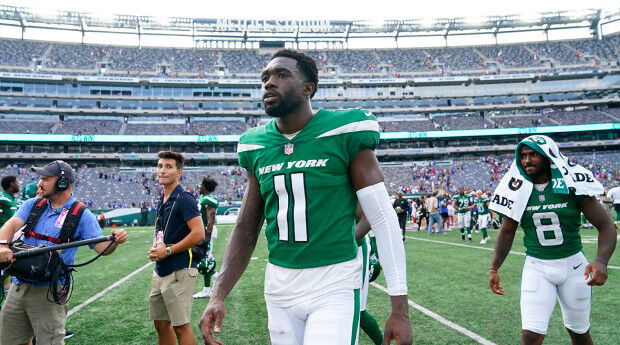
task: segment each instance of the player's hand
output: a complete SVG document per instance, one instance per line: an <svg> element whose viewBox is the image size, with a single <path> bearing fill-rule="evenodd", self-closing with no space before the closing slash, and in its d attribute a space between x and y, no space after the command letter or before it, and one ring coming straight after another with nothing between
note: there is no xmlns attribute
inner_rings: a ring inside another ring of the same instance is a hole
<svg viewBox="0 0 620 345"><path fill-rule="evenodd" d="M413 343L413 338L410 318L409 318L408 314L396 313L392 313L388 318L385 325L384 337L382 345L389 345L392 339L396 340L396 345L409 345Z"/></svg>
<svg viewBox="0 0 620 345"><path fill-rule="evenodd" d="M587 285L591 286L598 285L604 285L608 277L607 266L603 263L598 260L594 260L587 265L584 274L587 281Z"/></svg>
<svg viewBox="0 0 620 345"><path fill-rule="evenodd" d="M152 261L158 261L163 259L167 257L166 253L165 252L166 247L165 244L161 243L157 245L152 247L151 248L148 252L148 258Z"/></svg>
<svg viewBox="0 0 620 345"><path fill-rule="evenodd" d="M4 263L5 262L14 262L15 260L13 256L13 252L8 246L4 245L3 245L1 246L0 247L0 262Z"/></svg>
<svg viewBox="0 0 620 345"><path fill-rule="evenodd" d="M126 242L128 237L126 231L123 229L113 229L110 234L115 236L115 242L118 244L122 244Z"/></svg>
<svg viewBox="0 0 620 345"><path fill-rule="evenodd" d="M226 313L226 308L224 302L213 298L209 302L198 325L201 331L205 345L223 345L223 343L214 339L213 337L213 333L220 333L221 331L222 322Z"/></svg>
<svg viewBox="0 0 620 345"><path fill-rule="evenodd" d="M489 285L492 291L497 294L500 295L504 295L504 290L502 286L500 286L500 277L498 272L490 272L489 277Z"/></svg>

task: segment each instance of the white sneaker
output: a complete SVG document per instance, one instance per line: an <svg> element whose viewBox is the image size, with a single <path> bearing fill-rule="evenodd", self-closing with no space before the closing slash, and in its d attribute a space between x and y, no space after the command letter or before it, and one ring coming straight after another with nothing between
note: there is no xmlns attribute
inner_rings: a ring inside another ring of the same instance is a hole
<svg viewBox="0 0 620 345"><path fill-rule="evenodd" d="M202 298L206 298L211 296L211 289L209 288L203 288L203 290L193 295L194 300L195 299Z"/></svg>
<svg viewBox="0 0 620 345"><path fill-rule="evenodd" d="M480 244L486 244L487 240L488 239L484 238L480 241Z"/></svg>

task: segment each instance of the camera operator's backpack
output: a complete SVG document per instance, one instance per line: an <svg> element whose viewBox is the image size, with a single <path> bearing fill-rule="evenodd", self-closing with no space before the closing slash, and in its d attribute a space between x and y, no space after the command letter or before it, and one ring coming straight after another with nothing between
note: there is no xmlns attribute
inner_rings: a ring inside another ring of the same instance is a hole
<svg viewBox="0 0 620 345"><path fill-rule="evenodd" d="M7 273L24 282L36 281L49 282L53 280L53 276L57 275L57 270L65 268L60 256L57 252L50 252L33 256L21 258L10 265L7 269ZM74 202L68 210L63 212L67 212L61 229L59 238L53 237L33 232L34 228L40 218L48 206L46 198L39 198L34 203L23 231L25 237L32 237L58 244L70 242L74 239L80 219L86 208L81 202ZM28 250L35 247L23 243L22 241L13 241L10 246L14 252Z"/></svg>
<svg viewBox="0 0 620 345"><path fill-rule="evenodd" d="M39 198L34 203L25 225L23 232L25 237L32 237L58 244L63 243L67 243L73 241L75 236L79 222L86 208L85 204L75 201L66 212L67 212L62 225L59 238L48 236L34 232L34 228L42 215L47 208L47 198Z"/></svg>

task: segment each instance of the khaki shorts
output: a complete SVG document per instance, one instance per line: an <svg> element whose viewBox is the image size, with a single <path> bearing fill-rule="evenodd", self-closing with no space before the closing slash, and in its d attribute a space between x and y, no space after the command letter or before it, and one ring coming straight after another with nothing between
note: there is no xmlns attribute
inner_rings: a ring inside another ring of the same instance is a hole
<svg viewBox="0 0 620 345"><path fill-rule="evenodd" d="M149 314L151 320L159 320L170 321L173 326L181 326L191 321L192 297L198 272L196 268L178 270L166 276L160 278L155 271L153 274L149 299Z"/></svg>
<svg viewBox="0 0 620 345"><path fill-rule="evenodd" d="M14 345L28 343L36 336L38 345L64 345L65 326L68 309L67 304L60 305L47 300L49 286L35 286L28 284L11 284L7 297L1 311L0 344L7 345Z"/></svg>

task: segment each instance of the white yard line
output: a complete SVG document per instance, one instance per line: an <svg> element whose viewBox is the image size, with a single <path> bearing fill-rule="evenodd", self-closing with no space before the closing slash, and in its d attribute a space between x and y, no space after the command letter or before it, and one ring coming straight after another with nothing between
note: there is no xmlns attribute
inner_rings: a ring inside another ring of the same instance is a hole
<svg viewBox="0 0 620 345"><path fill-rule="evenodd" d="M406 238L415 240L435 243L447 245L477 249L490 251L494 251L494 248L482 247L471 245L456 243L441 241L429 239L419 238L410 236L406 236ZM526 254L521 252L511 251L509 253L513 254L525 256ZM608 268L613 269L620 269L620 267L616 266L613 266L609 265Z"/></svg>
<svg viewBox="0 0 620 345"><path fill-rule="evenodd" d="M496 344L467 329L446 319L443 317L408 299L408 304L415 309L430 317L443 324L463 334L476 341L480 344L489 345L496 345ZM372 281L371 285L386 293L387 293L387 289L384 287Z"/></svg>
<svg viewBox="0 0 620 345"><path fill-rule="evenodd" d="M74 307L68 312L67 317L68 317L79 311L82 308L98 299L108 292L126 281L131 278L138 273L149 267L154 262L150 262L134 271L122 278L116 282L82 303Z"/></svg>

